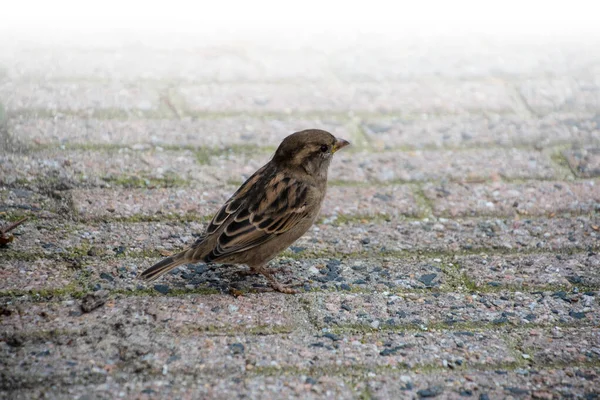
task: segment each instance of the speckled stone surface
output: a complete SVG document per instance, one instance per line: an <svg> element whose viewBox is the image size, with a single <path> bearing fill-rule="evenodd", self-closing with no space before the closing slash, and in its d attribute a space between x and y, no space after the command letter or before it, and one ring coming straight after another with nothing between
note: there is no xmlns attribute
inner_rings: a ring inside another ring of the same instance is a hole
<svg viewBox="0 0 600 400"><path fill-rule="evenodd" d="M32 42L0 34L0 228L26 216L29 220L4 235L0 253L0 399L166 399L393 399L400 398L481 399L594 399L600 397L600 150L600 63L598 39L524 38L514 41L477 37L459 41L452 38L350 39L294 47L178 40L144 40L126 44L103 37L84 46ZM141 271L196 240L212 215L243 181L267 161L280 141L291 132L308 128L323 128L353 143L336 156L330 168L328 193L316 225L270 264L277 279L298 285L299 295L273 294L263 276L249 275L245 266L186 264L150 284L136 278Z"/></svg>

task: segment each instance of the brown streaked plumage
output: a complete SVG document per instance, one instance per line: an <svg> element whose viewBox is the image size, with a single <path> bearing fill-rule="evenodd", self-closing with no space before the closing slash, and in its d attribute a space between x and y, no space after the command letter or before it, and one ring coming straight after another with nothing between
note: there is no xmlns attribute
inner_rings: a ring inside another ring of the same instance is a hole
<svg viewBox="0 0 600 400"><path fill-rule="evenodd" d="M294 133L283 140L270 161L251 176L218 211L199 239L186 249L155 264L140 275L142 279L152 281L182 264L198 262L213 263L246 264L252 270L265 276L273 289L285 293L297 293L293 288L281 284L273 277L266 266L269 261L303 235L313 223L319 212L326 192L327 174L333 153L350 143L342 139L337 139L327 131L312 129Z"/></svg>

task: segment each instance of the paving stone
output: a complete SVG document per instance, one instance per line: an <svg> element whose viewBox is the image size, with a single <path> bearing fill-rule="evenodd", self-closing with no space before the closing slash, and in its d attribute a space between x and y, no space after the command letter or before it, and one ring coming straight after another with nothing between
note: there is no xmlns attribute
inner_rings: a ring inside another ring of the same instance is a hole
<svg viewBox="0 0 600 400"><path fill-rule="evenodd" d="M64 116L53 118L10 118L9 123L9 131L21 141L47 145L79 144L84 145L100 144L114 146L124 146L141 145L209 147L240 145L265 146L276 147L287 135L300 130L311 128L325 129L337 136L344 137L357 146L357 142L342 121L325 117L321 118L285 119L275 117L263 118L246 117L242 116L202 119L132 119L126 120L88 119Z"/></svg>
<svg viewBox="0 0 600 400"><path fill-rule="evenodd" d="M429 151L417 151L411 152L393 151L376 153L366 152L341 152L335 156L330 168L329 179L356 182L393 182L402 181L415 182L433 180L473 181L478 182L490 179L497 180L501 178L516 179L549 179L564 178L565 173L557 170L547 155L542 152L514 149L497 149ZM264 154L249 155L245 160L234 154L214 157L211 161L211 167L229 179L242 181L240 177L247 177L266 162L270 155Z"/></svg>
<svg viewBox="0 0 600 400"><path fill-rule="evenodd" d="M72 261L66 262L44 259L29 262L14 260L8 262L5 285L0 290L14 290L19 292L32 290L43 292L47 289L61 289L69 285L70 290L103 290L131 291L141 288L156 290L155 285L162 285L168 295L172 290L183 291L198 289L214 290L228 294L231 288L242 290L261 290L269 287L263 275L245 275L246 266L213 265L209 266L202 263L183 265L163 277L156 283L146 283L138 279L138 274L158 262L163 257L115 257L115 251L92 247L82 258L83 265L74 266ZM421 259L416 257L402 260L391 258L354 258L341 260L334 258L325 258L296 260L282 256L269 264L275 269L275 276L282 281L292 280L297 283L303 283L308 290L344 290L343 285L347 285L349 290L373 290L378 291L393 290L450 290L448 276L440 259ZM288 254L293 254L298 248L294 247Z"/></svg>
<svg viewBox="0 0 600 400"><path fill-rule="evenodd" d="M409 149L483 147L501 146L505 147L518 146L547 146L566 143L598 143L600 131L600 122L596 114L553 114L536 119L530 119L515 115L498 114L478 115L468 115L437 117L425 114L414 118L365 118L360 125L373 146L378 149L399 148Z"/></svg>
<svg viewBox="0 0 600 400"><path fill-rule="evenodd" d="M214 295L186 295L178 297L132 297L108 299L103 308L82 314L79 301L70 300L44 303L4 302L3 307L10 311L4 313L2 323L2 337L16 333L31 332L35 334L57 330L61 332L79 334L100 328L118 331L120 323L139 332L139 335L148 335L156 328L167 329L174 333L196 334L204 331L225 332L232 330L246 331L259 330L290 331L296 324L296 320L301 320L303 315L298 304L292 299L282 300L279 294L264 293L260 295L248 295L239 297Z"/></svg>
<svg viewBox="0 0 600 400"><path fill-rule="evenodd" d="M575 174L581 177L600 177L600 147L584 147L582 148L578 148L567 150L563 152L571 168Z"/></svg>
<svg viewBox="0 0 600 400"><path fill-rule="evenodd" d="M586 250L597 248L600 234L596 229L600 223L595 216L580 216L575 218L532 219L528 220L514 219L486 219L422 221L393 220L375 223L353 222L336 225L321 223L314 226L293 245L298 248L304 248L296 257L315 255L334 257L352 253L379 254L392 251L456 253L463 250L474 251L531 251L550 251L574 249ZM13 251L66 257L73 248L97 247L101 253L114 254L114 248L123 247L125 253L140 254L165 250L172 251L180 249L195 240L194 236L202 232L203 224L196 221L186 223L172 222L151 222L137 223L113 222L90 224L66 224L61 221L43 221L33 224L24 224L16 229L15 233L21 236L10 245Z"/></svg>
<svg viewBox="0 0 600 400"><path fill-rule="evenodd" d="M145 219L149 218L164 219L187 216L202 219L211 218L219 208L235 191L238 187L229 185L212 187L188 188L127 189L121 188L99 189L77 189L72 191L73 208L85 219L118 218L129 218L133 217ZM413 217L422 215L427 211L417 203L411 188L404 186L383 187L379 188L348 187L330 186L321 212L321 216L335 221L340 216L352 217L357 216L373 217L382 216L408 216Z"/></svg>
<svg viewBox="0 0 600 400"><path fill-rule="evenodd" d="M197 185L209 185L218 183L219 179L210 173L197 162L197 154L189 150L167 151L160 148L147 147L138 150L131 148L124 148L117 150L81 150L53 149L21 154L11 153L0 155L0 184L28 187L48 186L66 189L78 187L103 187L124 186L143 187L180 186L188 181Z"/></svg>
<svg viewBox="0 0 600 400"><path fill-rule="evenodd" d="M542 366L554 363L558 363L566 365L575 365L578 363L593 363L600 360L600 330L596 327L588 327L584 329L554 327L550 330L533 329L524 338L522 346L524 352L531 356L536 365Z"/></svg>
<svg viewBox="0 0 600 400"><path fill-rule="evenodd" d="M415 196L413 188L405 185L397 185L381 187L372 186L368 187L336 186L330 185L327 190L327 194L322 208L321 215L331 220L329 221L336 221L337 216L346 216L353 217L360 216L373 217L382 216L387 217L399 217L403 216L412 217L417 217L425 215L429 213L427 206L421 203L419 199Z"/></svg>
<svg viewBox="0 0 600 400"><path fill-rule="evenodd" d="M0 85L0 97L7 111L16 111L29 109L55 111L69 110L74 111L87 111L103 109L111 110L115 109L127 111L151 111L159 108L159 93L155 88L134 84L125 85L120 83L55 83L51 82L37 83L19 83L10 81Z"/></svg>
<svg viewBox="0 0 600 400"><path fill-rule="evenodd" d="M457 324L459 331L462 323L472 327L484 325L500 326L507 323L510 327L530 325L533 321L536 325L553 326L557 324L594 325L600 321L600 307L595 302L571 301L582 297L578 294L573 295L565 292L543 292L529 293L503 291L496 293L436 293L432 294L410 293L389 293L347 294L343 293L327 294L301 294L308 301L311 318L319 328L327 328L334 331L351 329L370 330L424 330L441 326L448 329ZM531 314L536 314L535 321L527 317ZM585 314L580 319L577 313Z"/></svg>
<svg viewBox="0 0 600 400"><path fill-rule="evenodd" d="M306 399L319 399L323 398L350 399L356 398L343 378L326 375L311 376L298 374L292 374L269 376L256 376L230 372L226 378L218 375L199 374L194 376L188 375L161 375L146 377L123 373L114 377L103 369L95 366L95 374L84 380L87 385L81 384L83 372L75 367L73 369L78 372L74 377L65 376L62 380L67 382L59 387L47 387L39 386L33 389L20 389L16 391L0 391L0 395L5 395L15 399L27 399L44 397L57 398L83 398L91 396L100 399L113 399L116 394L131 398L189 398L230 399L243 397L251 399L289 398Z"/></svg>
<svg viewBox="0 0 600 400"><path fill-rule="evenodd" d="M547 79L533 79L522 82L519 86L519 90L527 103L536 113L549 113L553 111L587 111L596 112L600 107L600 82L596 76L589 79L584 78L566 77L559 77Z"/></svg>
<svg viewBox="0 0 600 400"><path fill-rule="evenodd" d="M213 154L197 153L191 150L165 150L159 146L141 145L117 150L73 150L51 149L23 154L11 153L0 155L0 183L12 185L16 182L39 181L41 176L51 176L57 179L68 180L71 186L105 186L113 182L121 182L127 185L146 187L177 184L176 180L185 180L198 185L222 183L240 184L268 161L273 153L269 151L235 151ZM513 149L497 149L493 150L463 151L385 152L377 154L362 152L342 152L334 158L329 175L330 181L367 182L380 182L441 180L446 179L464 182L504 178L528 178L557 179L564 174L555 169L549 157L542 153Z"/></svg>
<svg viewBox="0 0 600 400"><path fill-rule="evenodd" d="M368 384L369 392L374 399L407 398L425 398L427 394L436 394L435 398L453 399L476 398L482 399L539 398L561 398L574 396L583 398L588 395L594 398L598 391L594 378L598 376L600 370L596 367L569 367L562 369L551 369L533 370L525 369L513 371L500 370L490 371L430 372L426 373L420 372L385 373L377 374L369 379ZM359 390L364 386L360 384L355 386L355 390ZM590 379L583 378L579 375L587 375Z"/></svg>
<svg viewBox="0 0 600 400"><path fill-rule="evenodd" d="M534 250L585 249L597 246L600 235L595 229L599 224L596 218L579 217L569 218L518 220L485 219L458 221L441 219L437 221L431 220L358 224L350 223L339 226L324 224L320 224L313 228L294 245L307 248L307 252L338 254L359 252L404 251L455 252L463 250L490 249L515 252L526 250ZM370 239L368 245L363 242L364 238Z"/></svg>
<svg viewBox="0 0 600 400"><path fill-rule="evenodd" d="M595 50L598 46L597 39L586 36L585 40L566 40L562 42L555 36L552 41L519 35L518 39L499 35L493 37L472 35L467 38L462 35L447 37L423 35L400 38L398 34L393 38L384 35L368 38L360 36L352 46L346 46L339 50L331 50L331 57L329 61L335 73L343 79L350 81L371 81L412 80L432 76L453 79L496 77L506 79L534 76L576 75L589 70L600 61Z"/></svg>
<svg viewBox="0 0 600 400"><path fill-rule="evenodd" d="M179 93L185 100L192 112L212 112L226 110L242 112L285 112L324 111L345 112L352 111L383 112L398 111L404 113L458 113L468 111L511 111L516 107L509 90L503 83L474 81L450 82L435 80L424 82L361 83L344 85L331 83L307 84L233 84L185 86L179 88Z"/></svg>
<svg viewBox="0 0 600 400"><path fill-rule="evenodd" d="M577 254L551 254L513 255L480 255L457 257L454 262L467 277L479 287L488 289L493 287L534 288L538 286L560 286L568 288L583 286L600 287L600 256L593 252Z"/></svg>
<svg viewBox="0 0 600 400"><path fill-rule="evenodd" d="M184 217L189 216L200 219L209 219L229 197L235 191L235 187L227 186L225 187L217 187L210 191L205 188L196 189L190 188L125 189L120 188L102 189L81 189L72 191L74 208L83 219L121 218L129 218L133 217L145 219L149 218L166 219L173 217Z"/></svg>
<svg viewBox="0 0 600 400"><path fill-rule="evenodd" d="M36 47L23 46L11 49L3 48L6 52L0 60L5 67L9 78L13 80L65 80L69 81L100 80L134 81L143 80L156 80L169 82L188 81L230 82L235 81L276 81L284 79L296 81L309 80L321 80L328 77L328 54L314 49L304 48L302 52L291 49L277 49L261 48L251 43L229 46L226 50L220 46L196 43L192 48L159 48L137 44L125 46L96 48L78 46Z"/></svg>
<svg viewBox="0 0 600 400"><path fill-rule="evenodd" d="M47 195L33 190L18 188L14 188L0 187L0 215L21 215L34 216L42 218L50 218L57 217L57 213L61 211L61 205L55 198L51 198Z"/></svg>
<svg viewBox="0 0 600 400"><path fill-rule="evenodd" d="M499 216L522 215L543 215L567 213L577 214L594 212L600 210L600 186L595 181L573 182L549 181L538 182L516 183L495 182L490 184L467 184L449 183L437 184L429 183L424 186L424 194L432 202L434 214L440 216L458 217L490 215Z"/></svg>
<svg viewBox="0 0 600 400"><path fill-rule="evenodd" d="M484 364L498 366L515 362L512 352L502 341L485 334L475 333L470 337L450 332L403 335L394 333L378 334L352 334L344 336L332 336L337 340L321 335L246 335L242 333L232 336L175 335L168 330L161 336L155 331L135 333L143 327L135 324L116 323L107 327L96 326L97 333L63 337L59 334L41 341L36 338L30 339L25 335L11 338L13 344L20 339L20 346L2 345L0 353L5 356L7 371L29 372L33 375L41 369L40 361L55 366L54 370L47 369L50 375L58 375L73 369L63 361L84 365L91 359L107 364L118 370L128 361L135 366L135 358L141 358L145 363L144 369L152 371L166 371L166 375L186 375L223 372L256 371L260 373L260 369L310 371L316 369L323 371L360 369L382 367L417 368L421 366L441 367L445 364L454 368L464 366L472 367Z"/></svg>
<svg viewBox="0 0 600 400"><path fill-rule="evenodd" d="M48 259L42 259L30 261L14 260L2 260L2 267L0 270L0 290L5 291L9 291L13 290L18 292L34 290L46 290L61 289L73 283L73 277L75 274L75 269L71 263Z"/></svg>

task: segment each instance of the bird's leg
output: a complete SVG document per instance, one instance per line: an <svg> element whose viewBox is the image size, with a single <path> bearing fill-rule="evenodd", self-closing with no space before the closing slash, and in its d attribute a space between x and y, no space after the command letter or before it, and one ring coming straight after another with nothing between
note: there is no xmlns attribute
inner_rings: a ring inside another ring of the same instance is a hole
<svg viewBox="0 0 600 400"><path fill-rule="evenodd" d="M276 280L273 276L271 271L263 265L259 266L255 266L251 267L251 269L261 274L266 278L270 285L274 290L282 293L291 294L296 294L300 292L292 288L295 286L300 286L297 284L285 285Z"/></svg>
<svg viewBox="0 0 600 400"><path fill-rule="evenodd" d="M287 266L279 266L277 267L270 267L269 270L272 274L279 274L277 273L287 274L291 273Z"/></svg>

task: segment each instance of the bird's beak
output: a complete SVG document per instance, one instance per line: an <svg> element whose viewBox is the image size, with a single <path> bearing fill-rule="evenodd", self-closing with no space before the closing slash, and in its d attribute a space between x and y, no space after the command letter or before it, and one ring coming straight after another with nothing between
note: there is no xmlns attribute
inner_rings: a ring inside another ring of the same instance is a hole
<svg viewBox="0 0 600 400"><path fill-rule="evenodd" d="M343 148L351 144L347 141L343 139L337 138L335 143L334 144L333 148L332 153L334 153Z"/></svg>

